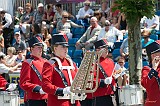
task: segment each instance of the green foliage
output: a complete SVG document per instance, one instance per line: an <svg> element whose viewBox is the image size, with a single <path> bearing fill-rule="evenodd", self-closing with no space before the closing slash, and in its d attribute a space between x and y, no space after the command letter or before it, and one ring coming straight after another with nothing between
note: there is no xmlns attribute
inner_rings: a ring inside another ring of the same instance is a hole
<svg viewBox="0 0 160 106"><path fill-rule="evenodd" d="M155 0L116 0L115 3L119 5L113 9L113 11L117 9L118 9L125 14L128 21L129 22L133 22L135 20L140 19L144 16L149 17L147 18L152 18L152 17L155 13Z"/></svg>

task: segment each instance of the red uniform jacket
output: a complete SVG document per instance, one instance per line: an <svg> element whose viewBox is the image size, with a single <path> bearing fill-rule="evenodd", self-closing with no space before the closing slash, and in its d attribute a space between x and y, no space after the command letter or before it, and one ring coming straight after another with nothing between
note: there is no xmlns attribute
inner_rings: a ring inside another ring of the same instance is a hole
<svg viewBox="0 0 160 106"><path fill-rule="evenodd" d="M55 104L57 106L71 106L71 104L70 100L62 99L58 99L58 94L59 96L58 92L63 92L63 88L65 88L65 86L62 80L62 79L59 74L55 69L55 67L58 67L58 65L56 61L55 63L51 65L49 62L45 62L43 67L42 80L42 87L44 91L48 93L48 106L53 106ZM69 87L71 85L70 82L67 70L65 69L61 71L65 77ZM62 66L70 66L70 65L69 61L65 58L64 59L60 59L60 60L62 64ZM72 78L73 79L76 74L77 70L77 68L75 64L74 63L75 70L71 70ZM77 100L76 102L76 106L80 106L80 104Z"/></svg>
<svg viewBox="0 0 160 106"><path fill-rule="evenodd" d="M114 91L113 91L116 84L114 78L112 78L112 83L110 85L106 85L104 82L105 77L104 76L100 70L99 68L99 86L97 90L92 94L88 94L87 97L89 99L94 98L92 97L97 97L102 96L114 94ZM100 60L100 64L103 68L108 77L110 77L112 74L114 70L114 62L109 58L105 58L101 57Z"/></svg>
<svg viewBox="0 0 160 106"><path fill-rule="evenodd" d="M32 69L29 63L25 60L22 65L22 68L20 74L20 87L24 90L26 95L26 99L38 100L47 99L47 94L45 94L41 95L39 92L39 91L33 91L35 90L39 89L38 90L41 88L41 82L34 70ZM32 62L39 72L41 75L42 73L42 71L43 65L45 61L44 59L33 56L30 56L35 59Z"/></svg>
<svg viewBox="0 0 160 106"><path fill-rule="evenodd" d="M146 89L147 94L147 98L145 102L145 106L160 106L160 85L159 87L158 82L155 76L158 76L160 79L160 64L157 69L158 70L154 70L147 66L143 67L142 72L141 82L142 86Z"/></svg>
<svg viewBox="0 0 160 106"><path fill-rule="evenodd" d="M0 87L1 89L5 89L6 87L7 82L0 74Z"/></svg>

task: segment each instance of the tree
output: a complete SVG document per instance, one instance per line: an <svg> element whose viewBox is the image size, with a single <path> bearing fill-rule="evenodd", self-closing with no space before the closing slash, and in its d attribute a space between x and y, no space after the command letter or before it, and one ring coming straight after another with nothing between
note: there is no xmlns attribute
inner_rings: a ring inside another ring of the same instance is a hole
<svg viewBox="0 0 160 106"><path fill-rule="evenodd" d="M141 38L140 21L143 16L146 16L148 18L152 18L152 17L155 13L155 0L116 0L115 3L119 5L113 10L118 9L125 14L127 20L128 28L128 33L129 51L129 65L130 85L135 84L140 85L141 72L142 66L142 55Z"/></svg>

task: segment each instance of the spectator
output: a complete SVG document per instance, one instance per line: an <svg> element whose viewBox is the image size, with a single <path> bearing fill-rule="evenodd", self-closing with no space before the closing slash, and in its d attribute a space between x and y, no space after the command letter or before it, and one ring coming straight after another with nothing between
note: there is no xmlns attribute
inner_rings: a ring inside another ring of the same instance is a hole
<svg viewBox="0 0 160 106"><path fill-rule="evenodd" d="M90 8L91 2L88 0L86 0L84 3L84 7L83 8L79 8L81 9L79 10L77 16L76 14L77 19L86 19L91 17L92 16L93 16L94 11Z"/></svg>
<svg viewBox="0 0 160 106"><path fill-rule="evenodd" d="M23 55L23 51L21 49L17 51L17 57L15 61L15 64L17 64L21 63L25 60L25 56Z"/></svg>
<svg viewBox="0 0 160 106"><path fill-rule="evenodd" d="M70 20L68 20L68 16L69 16L68 12L64 11L62 13L62 20L57 23L57 27L56 28L58 33L63 33L67 34L69 40L70 39L71 39L73 35L72 35L71 31L71 27L76 27L83 28L83 26L75 24L75 23Z"/></svg>
<svg viewBox="0 0 160 106"><path fill-rule="evenodd" d="M50 54L49 55L52 53L51 50L51 38L52 38L51 34L48 33L48 29L46 27L41 29L41 33L43 37L43 40L47 47L47 49L46 54Z"/></svg>
<svg viewBox="0 0 160 106"><path fill-rule="evenodd" d="M41 24L42 22L42 18L44 14L44 5L41 3L39 3L38 6L38 10L34 13L33 18L32 24L36 24L34 23Z"/></svg>
<svg viewBox="0 0 160 106"><path fill-rule="evenodd" d="M37 39L42 40L43 46L43 53L46 53L47 51L47 47L46 43L43 42L43 35L41 33L41 25L40 25L36 23L34 25L33 23L32 29L31 27L33 34L32 38L33 37L36 37Z"/></svg>
<svg viewBox="0 0 160 106"><path fill-rule="evenodd" d="M91 2L88 0L86 0L84 3L84 7L79 9L78 14L76 16L78 20L82 20L81 24L89 24L89 17L90 19L92 15L93 17L94 11L89 7L91 6Z"/></svg>
<svg viewBox="0 0 160 106"><path fill-rule="evenodd" d="M103 14L101 15L107 19L109 17L110 9L108 4L109 2L109 0L102 0L101 8L98 10Z"/></svg>
<svg viewBox="0 0 160 106"><path fill-rule="evenodd" d="M119 87L121 86L125 86L127 83L127 78L126 73L127 69L124 67L125 63L125 58L120 56L119 56L117 60L117 62L115 66L115 74L114 72L115 76L115 79L119 80L118 81L118 83L117 83Z"/></svg>
<svg viewBox="0 0 160 106"><path fill-rule="evenodd" d="M48 4L47 7L47 8L44 14L43 13L43 17L42 20L46 22L48 26L53 20L53 18L55 13L53 11L53 5L52 4Z"/></svg>
<svg viewBox="0 0 160 106"><path fill-rule="evenodd" d="M118 19L118 29L123 30L127 30L128 28L125 14L123 13L121 13Z"/></svg>
<svg viewBox="0 0 160 106"><path fill-rule="evenodd" d="M11 46L12 38L11 32L13 31L13 28L11 27L12 23L13 19L12 21L12 16L4 10L3 9L0 13L2 20L2 26L1 27L3 30L4 43L5 49L6 49Z"/></svg>
<svg viewBox="0 0 160 106"><path fill-rule="evenodd" d="M14 48L15 46L16 51L22 50L21 51L24 56L25 56L27 51L27 47L25 42L21 40L21 35L20 30L19 32L15 32L14 37L16 41L13 45Z"/></svg>
<svg viewBox="0 0 160 106"><path fill-rule="evenodd" d="M151 18L147 18L145 19L144 28L151 29L159 30L159 17L156 15L155 15L150 19Z"/></svg>
<svg viewBox="0 0 160 106"><path fill-rule="evenodd" d="M62 21L62 14L63 10L62 9L62 5L61 4L57 4L55 5L56 11L56 12L53 19L53 25L56 25L58 21L59 22L61 19Z"/></svg>
<svg viewBox="0 0 160 106"><path fill-rule="evenodd" d="M115 71L113 75L116 80L117 84L117 88L115 93L116 95L116 101L118 106L119 106L119 91L118 93L119 88L123 87L121 86L126 86L126 85L129 80L129 76L126 75L126 73L127 69L124 67L125 63L125 58L120 56L119 56L117 60L117 63L115 65Z"/></svg>
<svg viewBox="0 0 160 106"><path fill-rule="evenodd" d="M23 33L25 38L28 39L30 36L30 24L32 24L33 17L34 11L33 13L33 9L30 3L27 3L25 6L25 10L24 15L23 13L21 20L20 18L20 22L19 25L15 25L14 33L15 32L20 31L20 29Z"/></svg>
<svg viewBox="0 0 160 106"><path fill-rule="evenodd" d="M17 11L15 14L14 20L14 24L17 25L20 23L20 19L22 18L23 12L23 7L19 7L18 6Z"/></svg>
<svg viewBox="0 0 160 106"><path fill-rule="evenodd" d="M143 60L148 60L147 53L146 52L146 48L145 47L151 43L155 41L152 39L150 39L150 34L151 34L149 30L143 30L142 35L143 38L141 39L142 49L142 56Z"/></svg>
<svg viewBox="0 0 160 106"><path fill-rule="evenodd" d="M13 47L8 47L7 52L7 56L5 58L6 62L6 66L11 67L15 66L15 61L17 57L16 54L16 49Z"/></svg>
<svg viewBox="0 0 160 106"><path fill-rule="evenodd" d="M107 20L106 19L105 26L105 27L101 29L98 36L98 40L103 39L107 39L107 40L109 47L113 47L115 41L116 42L120 42L120 40L123 40L123 33L116 28L110 25L112 24Z"/></svg>
<svg viewBox="0 0 160 106"><path fill-rule="evenodd" d="M142 49L143 49L148 45L153 42L155 41L152 39L150 39L150 36L151 34L149 30L143 30L142 34L142 38L143 37L141 41L142 45Z"/></svg>
<svg viewBox="0 0 160 106"><path fill-rule="evenodd" d="M126 59L128 59L129 52L128 41L128 37L125 39L124 39L122 43L120 48L120 52L121 56L125 58Z"/></svg>
<svg viewBox="0 0 160 106"><path fill-rule="evenodd" d="M102 13L99 11L95 11L94 13L94 17L96 17L98 21L98 24L102 27L106 26L105 25L105 22L106 18L104 17L102 17Z"/></svg>
<svg viewBox="0 0 160 106"><path fill-rule="evenodd" d="M33 13L33 8L30 3L27 3L25 6L25 11L20 22L21 24L19 25L24 24L32 24L33 17L34 11Z"/></svg>
<svg viewBox="0 0 160 106"><path fill-rule="evenodd" d="M41 33L43 37L43 40L47 45L49 48L51 41L51 36L52 38L51 34L49 34L47 27L42 27L41 29ZM42 24L43 26L43 23Z"/></svg>
<svg viewBox="0 0 160 106"><path fill-rule="evenodd" d="M21 66L21 64L17 64L17 65L12 66L7 64L7 61L10 62L6 59L4 54L0 54L0 72L2 76L7 80L7 82L10 82L10 78L8 73L12 73L17 70L18 67ZM13 58L12 58L13 59ZM13 61L14 61L14 60Z"/></svg>
<svg viewBox="0 0 160 106"><path fill-rule="evenodd" d="M56 11L53 19L53 25L50 26L49 33L51 34L53 30L56 26L59 21L62 20L62 11L63 13L62 5L60 4L56 4L55 7Z"/></svg>
<svg viewBox="0 0 160 106"><path fill-rule="evenodd" d="M90 50L93 46L95 44L93 44L96 40L98 33L99 30L100 32L101 26L99 26L97 21L98 21L96 17L92 17L90 21L91 25L86 31L83 35L76 43L76 49L80 49L84 48L88 50Z"/></svg>
<svg viewBox="0 0 160 106"><path fill-rule="evenodd" d="M43 38L41 34L41 25L37 23L36 23L32 25L31 29L32 33L32 37L40 36L42 40L42 38Z"/></svg>
<svg viewBox="0 0 160 106"><path fill-rule="evenodd" d="M113 17L111 21L111 26L115 27L115 28L119 29L118 20L118 18L117 17Z"/></svg>

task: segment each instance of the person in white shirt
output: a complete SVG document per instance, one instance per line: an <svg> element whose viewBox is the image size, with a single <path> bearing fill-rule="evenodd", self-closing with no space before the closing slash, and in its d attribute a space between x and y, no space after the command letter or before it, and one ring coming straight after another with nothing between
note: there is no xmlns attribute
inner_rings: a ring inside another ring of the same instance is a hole
<svg viewBox="0 0 160 106"><path fill-rule="evenodd" d="M122 56L126 59L128 59L129 52L128 41L128 37L125 39L124 39L120 47L120 52L121 56Z"/></svg>
<svg viewBox="0 0 160 106"><path fill-rule="evenodd" d="M121 86L125 86L127 83L127 78L126 73L127 69L124 67L125 63L125 58L121 56L119 56L117 60L117 63L115 65L115 70L114 75L115 79L117 79L118 83L119 88Z"/></svg>
<svg viewBox="0 0 160 106"><path fill-rule="evenodd" d="M17 66L11 67L6 66L5 56L6 55L1 53L0 56L0 74L7 73L12 73L17 70L18 67L22 65L20 64L15 65Z"/></svg>
<svg viewBox="0 0 160 106"><path fill-rule="evenodd" d="M6 49L10 46L11 46L11 44L12 38L10 33L13 31L14 26L11 24L13 24L12 21L12 16L4 10L2 10L1 12L0 10L0 15L2 19L2 24L1 28L3 29L4 45Z"/></svg>
<svg viewBox="0 0 160 106"><path fill-rule="evenodd" d="M1 51L0 54L0 89L2 90L13 91L17 88L17 84L11 83L6 82L10 80L8 80L9 76L10 75L7 76L8 73L13 73L16 69L17 71L17 69L19 66L19 64L13 67L7 67L5 64L5 57L4 59L5 53L4 55Z"/></svg>
<svg viewBox="0 0 160 106"><path fill-rule="evenodd" d="M152 19L147 18L145 19L144 28L150 29L154 29L159 30L159 17L156 15L155 14L152 18Z"/></svg>
<svg viewBox="0 0 160 106"><path fill-rule="evenodd" d="M119 93L118 89L122 87L122 86L126 86L127 85L129 81L129 77L127 73L126 74L127 70L124 66L125 64L125 58L121 56L119 56L117 60L117 63L115 65L115 71L113 75L116 80L117 84L117 88L115 92L116 98L116 102L118 106L119 106Z"/></svg>
<svg viewBox="0 0 160 106"><path fill-rule="evenodd" d="M81 9L79 10L77 16L76 14L77 19L82 19L91 18L89 17L93 16L94 12L90 7L90 2L91 1L87 0L84 2L84 7L83 8L79 8Z"/></svg>
<svg viewBox="0 0 160 106"><path fill-rule="evenodd" d="M120 42L120 40L123 40L123 33L119 30L116 28L110 25L112 24L107 20L106 19L105 26L105 27L101 29L97 38L97 40L103 39L107 39L108 43L109 46L112 47L115 41L116 42Z"/></svg>
<svg viewBox="0 0 160 106"><path fill-rule="evenodd" d="M12 16L8 13L6 13L3 9L0 13L2 17L2 24L1 28L4 29L5 28L9 28L12 22Z"/></svg>

